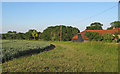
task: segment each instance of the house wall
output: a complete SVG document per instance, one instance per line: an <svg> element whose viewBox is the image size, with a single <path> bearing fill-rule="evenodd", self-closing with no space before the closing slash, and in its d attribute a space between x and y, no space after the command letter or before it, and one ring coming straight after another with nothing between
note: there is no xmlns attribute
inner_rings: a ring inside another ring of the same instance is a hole
<svg viewBox="0 0 120 74"><path fill-rule="evenodd" d="M84 42L89 42L89 40L87 39L85 39Z"/></svg>

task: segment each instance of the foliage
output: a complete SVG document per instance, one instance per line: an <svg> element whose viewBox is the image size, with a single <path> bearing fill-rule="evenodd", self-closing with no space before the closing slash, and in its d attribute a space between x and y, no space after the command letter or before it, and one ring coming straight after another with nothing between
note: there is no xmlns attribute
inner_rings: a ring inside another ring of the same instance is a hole
<svg viewBox="0 0 120 74"><path fill-rule="evenodd" d="M114 38L112 34L110 33L107 33L103 34L103 41L108 42L112 42Z"/></svg>
<svg viewBox="0 0 120 74"><path fill-rule="evenodd" d="M16 39L16 31L9 31L5 34L2 34L2 39Z"/></svg>
<svg viewBox="0 0 120 74"><path fill-rule="evenodd" d="M31 40L35 39L34 40L42 39L40 40L53 41L60 41L60 26L49 26L51 27L47 27L41 34L41 32L37 32L37 30L31 29L27 32L25 33L19 33L21 32L17 33L16 31L11 32L13 31L8 31L8 33L4 34L2 34L2 39L9 39L7 40L12 39L20 39ZM66 26L62 25L62 41L71 41L72 37L78 33L80 32L78 28L73 27L69 26Z"/></svg>
<svg viewBox="0 0 120 74"><path fill-rule="evenodd" d="M47 28L46 28L41 35L41 39L48 41L60 41L60 34L61 30L60 32L60 26L51 26ZM72 37L78 33L80 32L79 29L71 27L72 26L66 26L62 25L62 41L71 41Z"/></svg>
<svg viewBox="0 0 120 74"><path fill-rule="evenodd" d="M29 31L25 33L20 33L22 32L17 33L16 31L8 31L8 33L2 34L2 39L8 39L8 40L13 39L24 40L22 39L30 40L35 39L33 40L40 39L40 36L41 32L37 32L37 31L33 29L34 30L30 29Z"/></svg>
<svg viewBox="0 0 120 74"><path fill-rule="evenodd" d="M108 27L107 30L113 30L113 25L112 27Z"/></svg>
<svg viewBox="0 0 120 74"><path fill-rule="evenodd" d="M33 30L32 35L34 38L35 41L37 36L38 38L38 32L35 30Z"/></svg>
<svg viewBox="0 0 120 74"><path fill-rule="evenodd" d="M88 37L89 40L92 41L90 40L101 41L102 40L102 36L97 32L89 32L89 31L85 33L85 36Z"/></svg>
<svg viewBox="0 0 120 74"><path fill-rule="evenodd" d="M116 39L114 39L114 42L117 43L119 41Z"/></svg>
<svg viewBox="0 0 120 74"><path fill-rule="evenodd" d="M22 40L20 39L25 39L25 34L23 33L19 33L21 32L17 33L16 39Z"/></svg>
<svg viewBox="0 0 120 74"><path fill-rule="evenodd" d="M112 26L106 29L108 30L112 30L114 28L112 27L119 28L120 28L120 21L115 21L109 24Z"/></svg>
<svg viewBox="0 0 120 74"><path fill-rule="evenodd" d="M98 22L93 22L95 23L91 23L90 26L86 27L86 30L103 30L102 27L104 25Z"/></svg>
<svg viewBox="0 0 120 74"><path fill-rule="evenodd" d="M111 23L110 24L110 25L115 27L116 28L120 28L120 21L115 21Z"/></svg>
<svg viewBox="0 0 120 74"><path fill-rule="evenodd" d="M119 40L119 36L117 32L115 32L114 35L115 41L116 43L119 42L120 38Z"/></svg>
<svg viewBox="0 0 120 74"><path fill-rule="evenodd" d="M90 41L95 40L93 41L98 41L111 42L115 39L116 42L119 42L119 38L117 32L116 32L113 34L109 33L105 33L102 35L101 35L97 32L89 32L89 31L85 33L85 35Z"/></svg>
<svg viewBox="0 0 120 74"><path fill-rule="evenodd" d="M12 40L13 41L7 40L3 40L2 43L2 62L3 62L7 61L16 57L19 57L26 54L32 54L34 52L39 52L41 51L46 47L51 45L49 43L41 42L37 42L33 41L35 42L30 41L26 41Z"/></svg>
<svg viewBox="0 0 120 74"><path fill-rule="evenodd" d="M32 38L33 40L32 32L35 30L29 30L29 31L25 33L25 39L31 40Z"/></svg>
<svg viewBox="0 0 120 74"><path fill-rule="evenodd" d="M118 37L118 33L116 31L114 34L116 39L120 39Z"/></svg>

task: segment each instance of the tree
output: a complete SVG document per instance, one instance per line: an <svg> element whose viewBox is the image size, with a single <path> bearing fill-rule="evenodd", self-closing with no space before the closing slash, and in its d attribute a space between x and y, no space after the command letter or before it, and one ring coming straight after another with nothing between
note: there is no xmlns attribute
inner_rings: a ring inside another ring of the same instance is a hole
<svg viewBox="0 0 120 74"><path fill-rule="evenodd" d="M9 34L13 32L12 31L8 31Z"/></svg>
<svg viewBox="0 0 120 74"><path fill-rule="evenodd" d="M38 32L38 39L41 39L41 32Z"/></svg>
<svg viewBox="0 0 120 74"><path fill-rule="evenodd" d="M95 23L91 23L91 26L102 26L104 25L98 22L93 22Z"/></svg>
<svg viewBox="0 0 120 74"><path fill-rule="evenodd" d="M8 37L8 33L4 33L6 34L2 34L2 39L10 39L10 37Z"/></svg>
<svg viewBox="0 0 120 74"><path fill-rule="evenodd" d="M107 30L113 30L113 27L108 27Z"/></svg>
<svg viewBox="0 0 120 74"><path fill-rule="evenodd" d="M29 40L33 39L32 32L34 31L30 29L28 32L26 32L24 37L26 37L24 38Z"/></svg>
<svg viewBox="0 0 120 74"><path fill-rule="evenodd" d="M60 32L60 26L52 26L48 27L45 29L41 35L41 38L44 40L51 41L49 40L54 41L60 41L60 34L61 30ZM78 33L80 32L78 28L75 28L71 26L66 26L62 25L62 38L61 36L62 41L68 41L72 40L72 37Z"/></svg>
<svg viewBox="0 0 120 74"><path fill-rule="evenodd" d="M40 38L40 36L41 32L37 32L36 30L32 29L31 28L28 32L24 33L19 33L21 32L17 33L16 31L8 31L7 33L3 34L2 35L2 39L26 39L31 40L32 39L36 39Z"/></svg>
<svg viewBox="0 0 120 74"><path fill-rule="evenodd" d="M110 24L112 28L114 26L116 28L120 28L120 21L115 21L111 23Z"/></svg>
<svg viewBox="0 0 120 74"><path fill-rule="evenodd" d="M51 34L52 30L54 30L52 26L51 27L47 27L43 32L41 35L41 37L43 40L50 41L52 38L51 39L52 35Z"/></svg>
<svg viewBox="0 0 120 74"><path fill-rule="evenodd" d="M13 39L16 39L17 33L18 32L14 31L12 33Z"/></svg>
<svg viewBox="0 0 120 74"><path fill-rule="evenodd" d="M23 33L19 33L21 32L17 33L16 39L25 39L25 34Z"/></svg>
<svg viewBox="0 0 120 74"><path fill-rule="evenodd" d="M6 39L6 37L7 39L6 34L2 34L2 39Z"/></svg>
<svg viewBox="0 0 120 74"><path fill-rule="evenodd" d="M12 31L8 31L7 34L7 39L12 39Z"/></svg>
<svg viewBox="0 0 120 74"><path fill-rule="evenodd" d="M120 21L115 21L110 23L111 27L107 28L107 30L112 30L114 28L112 27L119 28L120 28Z"/></svg>
<svg viewBox="0 0 120 74"><path fill-rule="evenodd" d="M8 40L9 39L16 39L16 31L11 32L13 31L8 31L7 36L6 34Z"/></svg>
<svg viewBox="0 0 120 74"><path fill-rule="evenodd" d="M38 38L38 34L36 30L33 30L32 35L34 38L35 41L37 36Z"/></svg>
<svg viewBox="0 0 120 74"><path fill-rule="evenodd" d="M61 37L62 41L71 41L73 36L80 32L79 29L71 26L66 26L62 25L62 30L60 31L60 26L56 25L58 26L53 26L47 27L42 33L40 32L35 31L37 30L31 29L27 32L25 33L19 33L21 32L17 33L16 31L8 31L8 33L4 34L3 33L2 39L24 39L29 40L34 39L35 40L40 39L48 41L60 41L60 33L61 31L62 36Z"/></svg>
<svg viewBox="0 0 120 74"><path fill-rule="evenodd" d="M98 22L93 22L95 23L91 23L90 26L86 27L86 30L103 30L102 27L104 25Z"/></svg>

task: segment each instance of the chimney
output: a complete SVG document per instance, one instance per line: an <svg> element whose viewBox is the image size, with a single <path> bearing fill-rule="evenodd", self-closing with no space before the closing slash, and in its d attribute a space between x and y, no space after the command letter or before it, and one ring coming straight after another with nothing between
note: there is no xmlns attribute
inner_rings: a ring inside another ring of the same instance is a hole
<svg viewBox="0 0 120 74"><path fill-rule="evenodd" d="M113 26L113 30L115 30L115 26Z"/></svg>

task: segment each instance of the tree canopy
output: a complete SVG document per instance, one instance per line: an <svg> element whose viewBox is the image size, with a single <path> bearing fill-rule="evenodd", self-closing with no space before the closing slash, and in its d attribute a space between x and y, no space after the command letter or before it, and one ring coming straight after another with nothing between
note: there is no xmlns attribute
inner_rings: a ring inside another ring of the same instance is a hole
<svg viewBox="0 0 120 74"><path fill-rule="evenodd" d="M115 21L111 23L110 24L112 28L114 26L116 28L120 28L120 21Z"/></svg>
<svg viewBox="0 0 120 74"><path fill-rule="evenodd" d="M98 22L93 22L95 23L91 23L90 26L88 26L87 25L86 30L103 30L102 27L104 25Z"/></svg>
<svg viewBox="0 0 120 74"><path fill-rule="evenodd" d="M60 26L51 26L46 28L42 33L37 31L38 30L32 29L28 30L28 32L24 33L19 33L21 32L17 33L16 31L8 31L8 33L4 34L2 34L2 39L20 39L33 40L33 39L36 40L40 39L48 41L60 41L60 33L61 31L61 35L62 41L71 41L72 37L81 31L78 30L80 29L70 26L66 26L62 25L62 30L60 30Z"/></svg>
<svg viewBox="0 0 120 74"><path fill-rule="evenodd" d="M28 40L35 39L33 40L39 39L37 38L41 36L37 36L42 32L37 32L37 31L33 29L33 30L30 29L29 31L25 33L20 33L22 32L17 33L16 31L8 31L7 33L3 34L2 35L2 39L24 39Z"/></svg>
<svg viewBox="0 0 120 74"><path fill-rule="evenodd" d="M119 28L120 28L120 21L115 21L109 24L112 26L106 29L108 30L112 30L114 28L112 27Z"/></svg>
<svg viewBox="0 0 120 74"><path fill-rule="evenodd" d="M60 41L60 32L62 32L62 38L61 36L63 42L64 41L70 41L74 35L75 35L80 32L78 28L75 28L70 26L66 26L62 25L62 31L60 31L60 26L51 26L45 29L41 35L42 39L44 40L51 41L49 40L54 41Z"/></svg>

